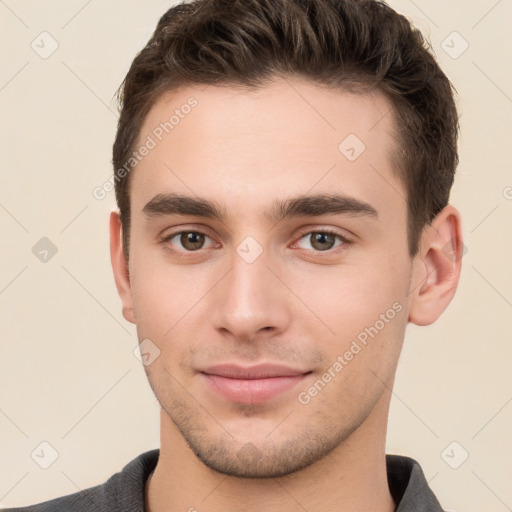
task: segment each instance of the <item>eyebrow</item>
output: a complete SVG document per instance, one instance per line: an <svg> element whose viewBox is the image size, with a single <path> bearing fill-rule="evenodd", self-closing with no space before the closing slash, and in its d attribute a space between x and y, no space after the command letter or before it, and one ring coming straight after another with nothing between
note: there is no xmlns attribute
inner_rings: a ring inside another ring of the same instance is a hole
<svg viewBox="0 0 512 512"><path fill-rule="evenodd" d="M369 204L360 200L347 196L336 194L318 194L306 196L300 196L274 201L270 209L264 212L265 218L272 223L277 223L287 218L306 216L310 217L331 214L346 214L354 216L365 216L377 218L378 214L377 210ZM227 216L225 208L221 207L218 203L202 198L176 194L159 194L155 196L143 207L142 211L147 217L152 218L175 215L186 215L217 219L223 222Z"/></svg>

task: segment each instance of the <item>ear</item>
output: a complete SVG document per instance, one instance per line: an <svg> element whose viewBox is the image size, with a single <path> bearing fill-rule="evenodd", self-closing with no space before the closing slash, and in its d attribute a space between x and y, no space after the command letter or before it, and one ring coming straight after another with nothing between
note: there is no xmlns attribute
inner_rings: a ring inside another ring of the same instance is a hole
<svg viewBox="0 0 512 512"><path fill-rule="evenodd" d="M131 323L135 324L130 282L130 278L126 259L124 255L122 243L122 226L118 212L114 211L110 213L110 246L111 260L116 286L122 302L122 312L125 319Z"/></svg>
<svg viewBox="0 0 512 512"><path fill-rule="evenodd" d="M414 259L413 268L413 276L411 282L411 306L409 314L409 321L420 326L429 325L436 321L451 301L455 293L459 280L464 246L462 240L460 214L453 206L449 205L442 210L424 230L421 238L419 251Z"/></svg>

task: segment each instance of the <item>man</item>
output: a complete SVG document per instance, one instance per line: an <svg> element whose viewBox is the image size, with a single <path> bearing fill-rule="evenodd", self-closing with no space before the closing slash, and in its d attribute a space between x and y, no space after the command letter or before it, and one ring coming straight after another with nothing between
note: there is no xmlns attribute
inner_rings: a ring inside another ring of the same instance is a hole
<svg viewBox="0 0 512 512"><path fill-rule="evenodd" d="M102 485L23 510L44 511L302 511L442 511L440 504L428 486L419 464L410 458L385 454L386 425L394 377L408 322L423 326L434 322L451 302L460 276L461 239L460 214L448 202L457 161L457 115L450 83L426 48L420 34L385 4L372 0L199 0L171 8L161 19L151 40L135 59L122 87L120 119L113 152L114 180L119 211L110 215L112 265L125 319L136 324L149 382L161 406L161 448L142 454Z"/></svg>

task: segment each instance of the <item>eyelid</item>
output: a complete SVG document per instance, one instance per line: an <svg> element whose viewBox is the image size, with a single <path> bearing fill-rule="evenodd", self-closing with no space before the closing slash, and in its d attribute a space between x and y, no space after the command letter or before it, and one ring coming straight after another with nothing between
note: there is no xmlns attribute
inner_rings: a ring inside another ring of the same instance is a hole
<svg viewBox="0 0 512 512"><path fill-rule="evenodd" d="M299 239L309 234L316 233L320 233L329 234L337 236L341 239L347 243L351 241L350 238L335 228L327 227L306 227L308 228L303 228L299 230Z"/></svg>

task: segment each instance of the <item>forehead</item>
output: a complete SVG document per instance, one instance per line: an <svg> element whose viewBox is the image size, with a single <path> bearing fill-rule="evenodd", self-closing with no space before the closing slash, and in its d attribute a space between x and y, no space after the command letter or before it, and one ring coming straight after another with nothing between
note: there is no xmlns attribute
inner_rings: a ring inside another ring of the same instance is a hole
<svg viewBox="0 0 512 512"><path fill-rule="evenodd" d="M398 196L403 196L403 190L392 169L391 153L396 147L391 103L382 93L356 94L324 88L301 79L281 78L253 92L230 86L189 86L166 92L153 105L144 122L139 136L138 148L145 144L152 147L132 172L131 201L133 210L140 210L156 193L180 193L230 201L240 209L256 203L271 203L274 197L310 192L325 193L333 190L377 204L387 201L397 202Z"/></svg>

